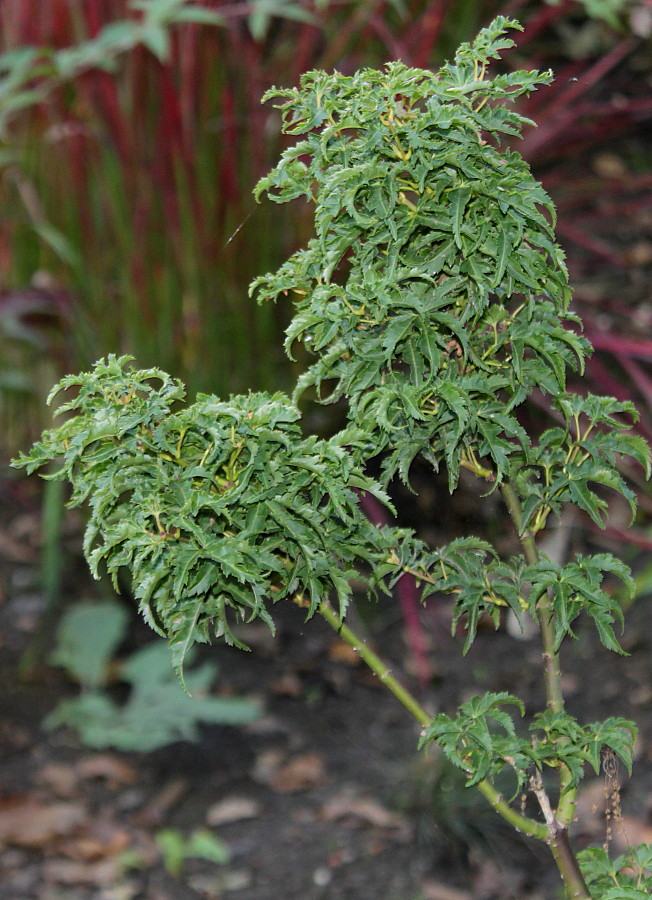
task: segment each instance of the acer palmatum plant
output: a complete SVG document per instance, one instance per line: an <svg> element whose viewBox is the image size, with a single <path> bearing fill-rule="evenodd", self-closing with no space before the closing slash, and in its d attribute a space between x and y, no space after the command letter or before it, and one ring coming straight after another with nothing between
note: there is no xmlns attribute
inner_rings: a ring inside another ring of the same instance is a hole
<svg viewBox="0 0 652 900"><path fill-rule="evenodd" d="M156 368L137 372L128 357L102 359L89 374L66 377L54 390L77 390L58 410L67 417L17 462L31 472L62 459L55 476L73 482L72 505L88 502L91 511L84 546L92 572L131 570L134 591L147 622L170 641L179 672L191 644L220 637L237 644L231 623L260 616L273 629L274 604L285 599L322 616L351 645L422 727L420 746L435 742L502 817L519 831L550 846L568 898L645 898L652 884L652 848L644 845L613 861L603 848L575 853L568 837L584 770L599 771L604 755L631 768L636 726L620 717L585 725L565 711L559 653L580 615L592 620L605 647L622 653L615 633L622 611L603 581L615 576L631 591L632 577L623 562L606 552L558 564L539 551L538 539L566 505L575 506L602 527L608 511L602 488L621 493L635 512L636 498L617 468L622 457L649 468L648 446L627 425L637 415L631 403L568 392L567 371L581 372L591 345L578 333L562 254L554 239L554 207L517 152L500 150L500 137L517 135L527 122L509 104L550 80L552 74L520 71L489 78L488 63L513 44L504 32L518 23L500 17L435 74L396 63L350 76L309 71L298 89L269 91L282 113L284 131L300 138L256 189L280 203L304 196L314 207L315 236L276 272L257 279L252 287L262 301L290 295L297 309L287 335L287 351L302 342L313 361L299 380L294 397L254 393L224 401L204 394L187 406L182 384ZM528 731L516 727L525 705L511 694L490 692L465 702L454 715L429 715L361 638L343 623L354 579L382 591L407 572L416 576L424 597L441 592L456 597L453 627L463 622L469 649L481 616L499 623L502 609L533 617L540 631L546 709L528 713ZM396 473L405 481L418 456L447 471L450 490L455 492L462 467L476 476L480 493L500 492L519 541L520 554L503 560L491 544L469 535L433 550L407 530L373 525L361 510L357 492L367 491L389 506L384 486ZM303 434L296 400L311 387L323 402L346 400L349 422L329 440ZM519 423L519 409L533 392L545 395L556 415L553 426L533 436ZM368 459L383 455L382 483L364 474ZM513 796L502 794L497 781L506 771L513 775ZM526 815L520 795L531 792L540 814Z"/></svg>

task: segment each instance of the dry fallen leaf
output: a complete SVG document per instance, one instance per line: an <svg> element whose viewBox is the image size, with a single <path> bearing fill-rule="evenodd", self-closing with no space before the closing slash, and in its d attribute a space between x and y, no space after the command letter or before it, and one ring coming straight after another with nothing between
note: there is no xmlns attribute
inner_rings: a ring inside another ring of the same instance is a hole
<svg viewBox="0 0 652 900"><path fill-rule="evenodd" d="M281 750L277 749L268 749L258 753L250 776L256 781L268 786L286 759L285 753Z"/></svg>
<svg viewBox="0 0 652 900"><path fill-rule="evenodd" d="M349 816L379 828L397 828L402 829L406 827L407 823L404 817L391 812L376 801L369 798L355 797L346 791L328 801L322 808L322 817L327 821L335 821Z"/></svg>
<svg viewBox="0 0 652 900"><path fill-rule="evenodd" d="M9 845L36 848L42 848L55 838L72 833L86 818L88 812L81 804L64 802L45 803L30 796L23 796L4 800L0 806L0 845Z"/></svg>
<svg viewBox="0 0 652 900"><path fill-rule="evenodd" d="M137 897L142 897L142 893L137 883L132 878L126 878L117 883L113 883L107 887L101 888L95 896L93 900L133 900Z"/></svg>
<svg viewBox="0 0 652 900"><path fill-rule="evenodd" d="M287 671L278 678L271 682L270 689L276 694L280 696L299 697L303 692L303 687L301 681L294 671Z"/></svg>
<svg viewBox="0 0 652 900"><path fill-rule="evenodd" d="M252 873L248 871L228 869L201 873L188 873L185 877L190 887L203 897L210 898L222 898L227 892L243 891L251 885L253 880Z"/></svg>
<svg viewBox="0 0 652 900"><path fill-rule="evenodd" d="M290 793L305 790L319 786L327 781L323 756L313 753L306 753L292 758L274 773L270 782L270 786L279 793Z"/></svg>
<svg viewBox="0 0 652 900"><path fill-rule="evenodd" d="M63 842L59 846L59 852L67 857L77 860L90 861L95 861L117 856L127 850L133 844L133 837L126 829L113 822L93 819L85 825L83 834Z"/></svg>
<svg viewBox="0 0 652 900"><path fill-rule="evenodd" d="M361 662L359 653L352 648L349 644L341 640L336 640L331 642L328 648L328 655L331 660L335 662L339 662L351 666L358 666Z"/></svg>
<svg viewBox="0 0 652 900"><path fill-rule="evenodd" d="M43 868L43 873L47 881L63 884L80 884L107 885L115 883L122 873L122 867L119 861L115 859L107 859L90 863L63 859L52 859L45 862Z"/></svg>
<svg viewBox="0 0 652 900"><path fill-rule="evenodd" d="M162 823L169 812L189 790L189 782L183 778L174 778L167 782L161 789L133 819L138 825L154 826Z"/></svg>
<svg viewBox="0 0 652 900"><path fill-rule="evenodd" d="M472 895L468 892L449 887L438 882L428 881L421 885L424 900L473 900Z"/></svg>
<svg viewBox="0 0 652 900"><path fill-rule="evenodd" d="M259 802L252 798L232 796L224 799L212 805L208 810L206 816L206 821L208 825L214 827L220 825L257 817L261 814L261 806Z"/></svg>
<svg viewBox="0 0 652 900"><path fill-rule="evenodd" d="M84 758L80 761L77 768L81 778L88 779L101 779L106 781L111 785L123 785L135 783L139 777L136 768L113 754L101 753Z"/></svg>
<svg viewBox="0 0 652 900"><path fill-rule="evenodd" d="M79 782L79 775L75 766L57 763L48 763L39 770L36 775L36 781L41 785L47 788L55 795L60 798L69 798L74 794Z"/></svg>

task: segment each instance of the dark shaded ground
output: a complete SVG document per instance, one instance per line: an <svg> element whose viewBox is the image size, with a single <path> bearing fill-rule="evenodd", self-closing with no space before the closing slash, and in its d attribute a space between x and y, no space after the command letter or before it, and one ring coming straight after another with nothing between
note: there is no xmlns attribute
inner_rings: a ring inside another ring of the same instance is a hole
<svg viewBox="0 0 652 900"><path fill-rule="evenodd" d="M557 881L547 865L547 851L517 842L473 792L463 790L439 760L417 755L418 731L402 708L321 621L305 622L299 609L282 609L276 639L255 628L248 635L254 651L248 654L221 646L207 652L220 663L219 691L260 698L264 716L246 728L205 727L200 744L180 743L145 755L89 750L67 731L44 732L40 722L61 698L77 691L58 671L41 665L28 683L17 680L17 664L43 608L36 577L37 507L14 492L6 495L1 519L2 601L0 608L0 844L0 900L182 900L200 898L319 900L554 900ZM591 632L580 630L577 642L565 652L567 705L585 721L616 715L634 718L642 728L634 781L622 787L626 836L633 845L652 838L652 679L650 602L641 601L632 611L623 640L632 657L624 660L602 649ZM448 606L434 603L423 614L424 634L430 644L433 678L420 698L430 711L451 711L458 702L487 689L513 691L535 706L541 701L537 644L512 637L505 631L483 633L464 662L460 654L462 641L448 634ZM179 879L166 872L154 837L161 829L174 826L186 834L206 824L228 845L232 858L226 866L190 859ZM398 605L390 603L359 611L350 623L368 632L376 648L399 673L411 669ZM575 839L579 845L604 839L603 781L588 779ZM96 589L71 551L79 545L78 525L70 519L65 597L69 603ZM150 637L143 625L135 625L134 643ZM614 845L623 846L623 831L615 828Z"/></svg>

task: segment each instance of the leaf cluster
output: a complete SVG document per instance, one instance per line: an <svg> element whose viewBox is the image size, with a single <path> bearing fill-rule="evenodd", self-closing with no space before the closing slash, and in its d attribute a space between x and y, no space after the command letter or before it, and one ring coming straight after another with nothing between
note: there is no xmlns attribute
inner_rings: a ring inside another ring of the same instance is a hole
<svg viewBox="0 0 652 900"><path fill-rule="evenodd" d="M519 571L522 567L522 561L516 560L505 562L500 560L492 546L485 541L472 537L456 539L432 552L424 547L420 555L420 567L414 572L423 582L423 598L435 593L453 594L455 598L455 607L452 619L452 630L454 634L460 621L464 620L467 633L464 648L465 654L475 639L479 620L483 615L487 615L497 629L505 608L510 608L519 619L528 605L523 593L522 578Z"/></svg>
<svg viewBox="0 0 652 900"><path fill-rule="evenodd" d="M459 538L433 551L421 543L407 537L402 540L401 558L390 557L390 564L411 571L421 584L423 598L438 593L455 595L455 606L452 618L453 634L462 620L467 632L464 647L465 654L475 640L480 617L488 617L498 628L504 610L511 609L519 622L526 611L537 621L542 614L554 621L555 651L565 637L574 637L573 624L583 612L592 620L604 645L615 652L623 653L613 630L614 623L622 625L622 608L618 598L603 585L609 574L620 580L627 596L633 596L635 585L628 567L608 552L585 557L580 555L564 565L541 555L537 562L528 565L521 556L502 561L488 542L472 537Z"/></svg>
<svg viewBox="0 0 652 900"><path fill-rule="evenodd" d="M635 586L630 570L624 563L607 552L590 556L577 556L576 560L562 565L542 556L539 562L523 570L523 579L531 584L529 608L535 619L539 614L539 604L545 599L545 615L553 614L555 636L554 649L558 650L565 636L575 637L571 626L582 611L593 620L603 645L615 652L624 653L617 640L612 627L614 622L623 623L622 609L619 599L602 586L605 576L610 573L616 576L623 584L627 597L633 597Z"/></svg>
<svg viewBox="0 0 652 900"><path fill-rule="evenodd" d="M70 416L59 427L49 431L18 463L32 472L61 459L58 470L45 476L68 479L73 485L72 506L88 501L91 510L84 541L85 554L96 578L104 565L115 581L123 567L132 573L132 590L148 623L172 642L174 664L179 669L191 644L217 635L240 646L231 626L235 622L260 616L273 630L268 604L286 598L298 600L311 612L333 592L343 615L352 592L351 578L363 579L356 566L367 563L371 571L398 536L374 527L359 508L357 490L371 491L385 503L388 498L353 463L339 436L327 441L301 435L298 410L283 395L251 394L224 401L202 394L193 405L178 407L184 396L182 384L156 369L134 371L127 356L99 361L92 372L65 378L52 393L76 388L76 396L57 410Z"/></svg>
<svg viewBox="0 0 652 900"><path fill-rule="evenodd" d="M524 708L522 701L506 692L496 693L489 692L484 695L475 697L461 705L457 716L452 718L443 713L438 714L422 732L419 746L424 747L434 741L440 746L449 760L467 774L469 787L484 779L491 780L508 764L516 771L518 779L518 790L522 785L531 760L529 755L530 745L524 740L517 737L512 716L502 708L508 705L515 705L523 716Z"/></svg>
<svg viewBox="0 0 652 900"><path fill-rule="evenodd" d="M505 710L504 706L516 706L522 716L525 708L519 699L505 692L493 693L489 692L463 703L454 718L444 713L437 714L421 734L420 747L436 741L453 764L468 775L467 785L474 785L485 779L492 783L507 767L516 778L515 796L522 790L535 770L540 772L546 767L558 768L562 765L568 774L567 788L578 784L588 763L597 775L601 765L601 755L606 747L620 758L631 773L633 748L637 733L635 725L627 720L612 717L603 722L583 726L567 713L548 710L535 716L530 726L531 738L518 736L512 716Z"/></svg>
<svg viewBox="0 0 652 900"><path fill-rule="evenodd" d="M566 503L570 503L587 513L599 527L604 528L607 504L596 488L600 486L617 491L628 501L633 517L637 507L636 495L626 484L618 469L620 460L625 456L635 460L650 474L650 451L645 439L631 432L631 421L638 421L638 412L632 403L603 396L560 393L552 399L552 405L563 417L564 425L545 430L535 445L514 456L514 484L522 499L521 533L530 532L535 533L544 527L550 513L558 514ZM630 422L623 419L623 415L629 416Z"/></svg>
<svg viewBox="0 0 652 900"><path fill-rule="evenodd" d="M652 845L642 844L615 859L610 859L606 849L593 847L578 852L578 861L595 900L646 900L652 893Z"/></svg>

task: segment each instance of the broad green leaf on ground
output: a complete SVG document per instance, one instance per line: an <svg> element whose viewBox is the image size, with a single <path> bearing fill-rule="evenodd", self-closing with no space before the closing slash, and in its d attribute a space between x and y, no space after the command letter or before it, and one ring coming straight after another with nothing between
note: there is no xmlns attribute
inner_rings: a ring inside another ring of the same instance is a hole
<svg viewBox="0 0 652 900"><path fill-rule="evenodd" d="M170 651L164 643L157 641L134 653L122 667L121 676L132 688L125 704L116 703L106 692L97 689L84 691L78 698L63 701L45 720L45 727L50 729L65 726L77 731L83 744L93 747L113 747L120 750L146 752L182 740L197 741L200 723L235 725L245 724L258 716L260 711L256 703L240 698L224 698L210 694L210 686L215 679L216 667L209 663L185 672L185 683L190 697L178 682L171 664Z"/></svg>

